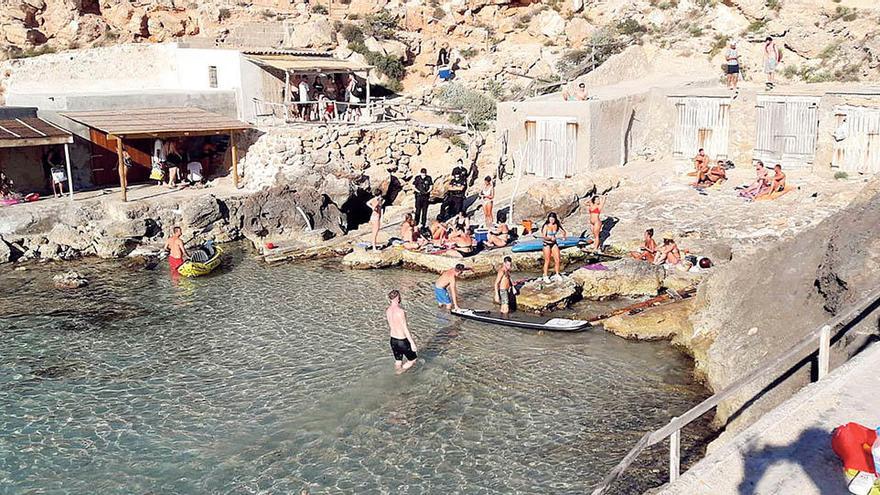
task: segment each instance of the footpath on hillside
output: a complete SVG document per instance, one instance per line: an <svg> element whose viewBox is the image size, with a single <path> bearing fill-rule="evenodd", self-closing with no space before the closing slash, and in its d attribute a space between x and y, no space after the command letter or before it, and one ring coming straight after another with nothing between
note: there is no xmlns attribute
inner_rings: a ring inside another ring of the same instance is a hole
<svg viewBox="0 0 880 495"><path fill-rule="evenodd" d="M856 422L870 428L880 426L880 375L877 370L880 359L880 344L875 343L821 381L809 385L720 448L695 465L675 482L656 491L655 495L795 494L802 495L848 494L847 483L843 475L841 462L831 448L831 434L834 428L849 422Z"/></svg>

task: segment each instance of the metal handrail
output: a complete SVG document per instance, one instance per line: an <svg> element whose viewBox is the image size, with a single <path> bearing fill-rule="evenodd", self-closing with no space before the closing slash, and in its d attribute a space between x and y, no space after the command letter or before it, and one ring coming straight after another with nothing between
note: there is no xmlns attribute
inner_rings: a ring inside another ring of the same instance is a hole
<svg viewBox="0 0 880 495"><path fill-rule="evenodd" d="M678 478L680 467L679 442L681 429L716 406L722 401L757 379L764 376L782 364L793 359L801 360L817 352L814 346L818 339L818 367L817 380L824 378L829 370L830 346L832 329L851 323L856 317L880 301L880 287L854 305L845 313L832 319L803 337L800 341L782 355L762 362L755 371L739 379L721 391L708 398L682 415L673 419L661 428L645 434L627 454L609 473L598 487L593 490L592 495L602 495L616 479L620 477L642 451L670 437L670 483ZM784 373L797 365L792 365L785 369Z"/></svg>

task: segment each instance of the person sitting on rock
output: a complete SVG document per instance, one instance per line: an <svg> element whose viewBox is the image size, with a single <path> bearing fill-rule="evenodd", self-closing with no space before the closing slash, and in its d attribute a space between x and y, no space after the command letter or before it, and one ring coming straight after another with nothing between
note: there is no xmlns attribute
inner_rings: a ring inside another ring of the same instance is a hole
<svg viewBox="0 0 880 495"><path fill-rule="evenodd" d="M726 169L723 161L719 160L716 165L708 169L706 173L702 175L694 185L699 188L704 188L719 184L727 179L726 174Z"/></svg>
<svg viewBox="0 0 880 495"><path fill-rule="evenodd" d="M511 232L509 227L506 222L507 221L507 217L505 213L499 212L497 216L497 222L492 230L487 235L487 239L486 243L491 247L502 247L507 246L511 239Z"/></svg>
<svg viewBox="0 0 880 495"><path fill-rule="evenodd" d="M739 196L748 199L754 199L759 195L764 193L769 190L770 183L769 172L764 165L762 161L756 160L755 164L756 178L754 182L749 185L742 188L739 192Z"/></svg>
<svg viewBox="0 0 880 495"><path fill-rule="evenodd" d="M463 257L475 254L476 248L476 242L471 234L469 229L462 230L454 227L452 232L449 236L447 243L451 248L445 254L452 257Z"/></svg>
<svg viewBox="0 0 880 495"><path fill-rule="evenodd" d="M694 176L701 176L701 171L705 174L709 169L709 158L706 154L704 148L699 148L697 155L693 158L694 164L694 171L688 174Z"/></svg>
<svg viewBox="0 0 880 495"><path fill-rule="evenodd" d="M670 238L664 238L662 246L657 251L653 264L658 265L668 264L669 265L678 265L681 261L681 255L678 247L674 240Z"/></svg>
<svg viewBox="0 0 880 495"><path fill-rule="evenodd" d="M654 230L648 228L645 232L643 243L639 250L637 251L630 252L631 257L637 260L651 262L653 262L657 249L656 243L653 238Z"/></svg>
<svg viewBox="0 0 880 495"><path fill-rule="evenodd" d="M442 222L438 219L434 219L431 223L430 229L432 241L436 244L441 244L445 243L448 238L448 227Z"/></svg>
<svg viewBox="0 0 880 495"><path fill-rule="evenodd" d="M425 240L419 235L419 230L415 222L411 213L406 213L400 228L400 237L402 241L402 245L405 249L414 250L418 250L425 244Z"/></svg>
<svg viewBox="0 0 880 495"><path fill-rule="evenodd" d="M774 173L770 178L769 176L770 184L769 191L756 197L755 200L768 200L775 199L790 191L786 183L786 175L782 172L782 168L781 164L776 164L774 167Z"/></svg>
<svg viewBox="0 0 880 495"><path fill-rule="evenodd" d="M19 199L20 196L15 190L14 182L3 172L0 172L0 199L8 200L15 199Z"/></svg>

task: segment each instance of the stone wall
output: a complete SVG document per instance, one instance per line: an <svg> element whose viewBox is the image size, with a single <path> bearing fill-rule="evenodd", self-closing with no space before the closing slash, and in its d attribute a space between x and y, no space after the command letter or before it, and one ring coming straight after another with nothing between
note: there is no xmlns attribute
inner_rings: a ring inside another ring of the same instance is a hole
<svg viewBox="0 0 880 495"><path fill-rule="evenodd" d="M377 124L369 126L348 127L336 126L317 126L271 129L252 144L240 167L245 190L254 191L276 184L306 184L327 194L333 202L340 206L359 189L365 191L380 189L386 194L392 182L401 187L404 194L409 193L411 179L424 167L435 180L434 196L439 199L443 195L449 174L459 160L474 173L493 175L491 153L482 153L484 140L480 136L428 126L393 124Z"/></svg>

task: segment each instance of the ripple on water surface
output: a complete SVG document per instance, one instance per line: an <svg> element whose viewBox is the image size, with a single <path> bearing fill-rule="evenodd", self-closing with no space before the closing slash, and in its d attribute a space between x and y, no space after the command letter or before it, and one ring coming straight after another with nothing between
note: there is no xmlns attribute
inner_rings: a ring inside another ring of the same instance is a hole
<svg viewBox="0 0 880 495"><path fill-rule="evenodd" d="M234 249L226 269L210 277L172 284L164 265L158 271L133 271L118 263L84 263L76 268L93 280L88 288L72 294L51 289L51 273L39 268L25 272L0 271L10 292L0 295L0 449L0 490L78 493L286 493L311 485L312 493L582 493L595 484L641 435L701 400L705 392L690 381L690 363L665 343L630 343L597 330L578 334L541 334L454 320L432 305L431 276L394 270L378 272L343 271L324 264L265 266ZM385 292L400 288L424 363L401 377L393 374L384 318ZM487 306L488 279L464 282L466 298Z"/></svg>

